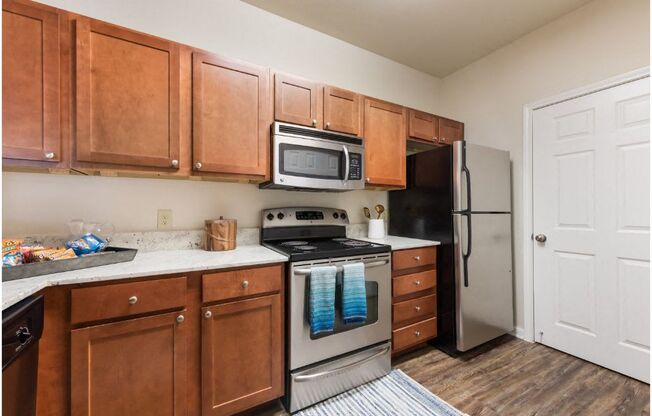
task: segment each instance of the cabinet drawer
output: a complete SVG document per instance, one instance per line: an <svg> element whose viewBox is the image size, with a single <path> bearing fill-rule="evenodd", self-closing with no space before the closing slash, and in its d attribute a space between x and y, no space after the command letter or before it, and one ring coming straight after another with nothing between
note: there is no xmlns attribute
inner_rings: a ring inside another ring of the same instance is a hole
<svg viewBox="0 0 652 416"><path fill-rule="evenodd" d="M431 265L435 266L436 261L436 247L426 247L424 248L420 248L397 251L393 252L392 265L392 271L411 269Z"/></svg>
<svg viewBox="0 0 652 416"><path fill-rule="evenodd" d="M397 323L414 320L431 316L436 314L436 295L431 295L405 301L396 303L393 306L393 323Z"/></svg>
<svg viewBox="0 0 652 416"><path fill-rule="evenodd" d="M204 274L202 280L202 299L204 303L260 294L276 292L280 291L282 286L282 265L271 266L251 269L235 270L232 271Z"/></svg>
<svg viewBox="0 0 652 416"><path fill-rule="evenodd" d="M71 322L74 324L128 316L183 307L186 303L186 276L177 278L161 279L148 281L100 286L76 289L71 290Z"/></svg>
<svg viewBox="0 0 652 416"><path fill-rule="evenodd" d="M392 280L393 296L397 297L415 293L434 288L436 285L436 270L426 270L426 271L394 277Z"/></svg>
<svg viewBox="0 0 652 416"><path fill-rule="evenodd" d="M393 352L399 351L425 341L434 337L437 335L437 323L436 318L431 318L393 331L392 336Z"/></svg>

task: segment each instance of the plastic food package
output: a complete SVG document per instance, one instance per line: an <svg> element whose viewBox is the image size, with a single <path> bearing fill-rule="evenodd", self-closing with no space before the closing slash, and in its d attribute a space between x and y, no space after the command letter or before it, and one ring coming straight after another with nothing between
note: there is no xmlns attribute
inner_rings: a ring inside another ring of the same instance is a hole
<svg viewBox="0 0 652 416"><path fill-rule="evenodd" d="M106 246L106 241L103 239L93 234L88 233L82 237L76 240L67 241L66 246L74 251L78 255L82 255L86 254L95 253L103 250Z"/></svg>

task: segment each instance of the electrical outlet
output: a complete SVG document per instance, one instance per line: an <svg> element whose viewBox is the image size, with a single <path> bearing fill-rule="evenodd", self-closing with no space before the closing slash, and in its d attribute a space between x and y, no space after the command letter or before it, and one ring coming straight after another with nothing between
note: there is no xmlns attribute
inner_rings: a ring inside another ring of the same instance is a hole
<svg viewBox="0 0 652 416"><path fill-rule="evenodd" d="M173 213L171 209L158 209L157 220L157 230L171 230L173 227Z"/></svg>

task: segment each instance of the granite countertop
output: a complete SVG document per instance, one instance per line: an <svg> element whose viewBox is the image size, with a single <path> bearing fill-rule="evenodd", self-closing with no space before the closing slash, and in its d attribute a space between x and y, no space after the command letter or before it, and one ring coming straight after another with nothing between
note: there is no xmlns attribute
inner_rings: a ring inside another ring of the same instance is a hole
<svg viewBox="0 0 652 416"><path fill-rule="evenodd" d="M417 239L411 238L388 235L381 239L373 239L365 237L357 237L358 239L375 243L382 244L390 245L393 251L398 250L416 248L440 245L441 243L438 241Z"/></svg>
<svg viewBox="0 0 652 416"><path fill-rule="evenodd" d="M11 281L2 283L2 310L49 286L94 282L150 276L208 270L277 263L288 261L287 257L257 244L238 246L235 250L220 252L213 252L195 249L164 250L145 252L138 252L133 261L91 268L58 273Z"/></svg>

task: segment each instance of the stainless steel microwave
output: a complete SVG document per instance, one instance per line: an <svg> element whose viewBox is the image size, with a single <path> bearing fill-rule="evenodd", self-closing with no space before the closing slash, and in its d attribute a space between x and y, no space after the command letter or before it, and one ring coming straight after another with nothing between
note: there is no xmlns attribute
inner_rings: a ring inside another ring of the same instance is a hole
<svg viewBox="0 0 652 416"><path fill-rule="evenodd" d="M261 184L261 188L305 190L317 190L340 191L364 189L364 152L363 139L356 136L289 124L276 122L272 126L272 174L271 181Z"/></svg>

